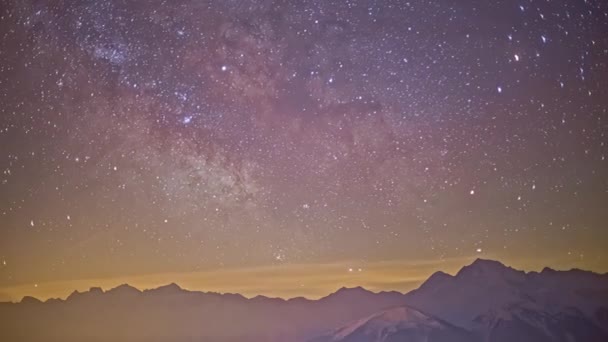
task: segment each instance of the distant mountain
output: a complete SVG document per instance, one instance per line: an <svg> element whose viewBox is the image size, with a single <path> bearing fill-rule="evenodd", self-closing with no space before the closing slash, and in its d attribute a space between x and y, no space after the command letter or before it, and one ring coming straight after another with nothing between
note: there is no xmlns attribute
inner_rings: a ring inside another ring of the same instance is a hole
<svg viewBox="0 0 608 342"><path fill-rule="evenodd" d="M362 288L343 288L319 300L297 298L288 300L259 296L249 299L239 294L222 294L184 290L174 283L144 292L125 284L107 291L95 287L86 292L74 292L65 300L53 299L43 302L27 296L19 303L0 303L0 340L14 342L74 342L78 341L119 342L125 341L168 342L196 341L223 342L245 341L252 342L295 342L304 341L327 342L448 342L507 342L593 342L608 341L608 276L580 270L556 271L547 268L540 272L526 272L515 270L496 261L480 259L461 269L455 276L438 271L417 289L405 295L397 292L374 293Z"/></svg>
<svg viewBox="0 0 608 342"><path fill-rule="evenodd" d="M187 291L173 283L156 289L141 291L128 285L123 285L105 292L96 287L86 292L74 292L65 300L50 300L44 303L30 297L17 304L11 303L0 303L0 337L6 337L8 341L81 341L85 340L104 341L261 341L294 341L305 340L322 332L394 305L404 304L404 295L397 292L374 293L361 288L345 288L318 300L298 298L288 300L258 296L250 300L238 294L224 294Z"/></svg>

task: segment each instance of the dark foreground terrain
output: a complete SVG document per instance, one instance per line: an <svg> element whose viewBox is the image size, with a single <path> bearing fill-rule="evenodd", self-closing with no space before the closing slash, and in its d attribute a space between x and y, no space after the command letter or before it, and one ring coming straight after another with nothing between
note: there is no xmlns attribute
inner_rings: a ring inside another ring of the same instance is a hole
<svg viewBox="0 0 608 342"><path fill-rule="evenodd" d="M540 272L522 272L490 260L478 260L453 275L437 272L417 289L406 294L395 292L374 293L361 288L345 288L318 300L299 298L287 300L259 296L249 299L237 294L222 294L188 291L174 284L143 292L126 284L107 291L96 288L84 293L75 292L65 300L52 299L44 302L28 296L19 303L0 303L0 336L2 341L69 341L259 341L370 342L423 341L430 342L489 341L493 342L512 341L532 342L571 341L597 342L608 341L608 276L580 270L556 271L547 268Z"/></svg>

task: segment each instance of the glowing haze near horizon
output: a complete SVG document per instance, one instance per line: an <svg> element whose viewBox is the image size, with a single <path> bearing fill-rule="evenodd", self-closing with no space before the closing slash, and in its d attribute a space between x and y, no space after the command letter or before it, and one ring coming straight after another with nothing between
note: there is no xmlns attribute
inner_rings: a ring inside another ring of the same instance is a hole
<svg viewBox="0 0 608 342"><path fill-rule="evenodd" d="M608 10L606 1L409 1L14 1L3 1L0 12L0 300L15 300L26 294L46 298L97 285L109 287L125 282L144 288L174 282L191 289L287 296L320 296L344 285L361 285L377 290L410 290L435 270L454 271L476 257L492 258L523 269L575 267L608 272Z"/></svg>

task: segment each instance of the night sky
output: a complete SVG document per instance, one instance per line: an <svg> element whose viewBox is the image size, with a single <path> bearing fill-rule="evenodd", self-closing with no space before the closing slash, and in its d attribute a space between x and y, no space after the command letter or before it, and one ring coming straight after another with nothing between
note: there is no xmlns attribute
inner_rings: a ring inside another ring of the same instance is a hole
<svg viewBox="0 0 608 342"><path fill-rule="evenodd" d="M0 9L0 300L15 300L26 294L44 298L98 285L109 287L125 282L144 288L174 282L191 289L285 296L320 296L345 285L361 285L374 290L409 290L437 269L452 271L480 256L525 269L576 267L608 272L608 2L603 0L341 1L262 0L174 1L67 1L1 0Z"/></svg>

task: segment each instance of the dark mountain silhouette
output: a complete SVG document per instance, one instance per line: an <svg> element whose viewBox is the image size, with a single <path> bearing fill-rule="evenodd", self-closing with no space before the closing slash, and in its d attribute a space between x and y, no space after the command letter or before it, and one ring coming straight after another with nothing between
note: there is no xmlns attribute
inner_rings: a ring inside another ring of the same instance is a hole
<svg viewBox="0 0 608 342"><path fill-rule="evenodd" d="M288 300L259 296L249 299L237 294L219 294L184 290L174 283L157 289L141 291L128 285L123 285L105 292L96 287L84 293L74 292L65 300L49 300L44 303L28 296L20 303L0 303L0 334L12 341L194 341L292 341L303 340L337 326L396 304L404 303L404 295L396 292L373 293L362 288L345 288L318 300L296 298Z"/></svg>
<svg viewBox="0 0 608 342"><path fill-rule="evenodd" d="M362 288L343 288L323 298L316 300L297 298L287 300L260 296L249 299L237 294L224 294L184 290L174 283L154 289L141 291L126 284L107 291L95 287L83 293L75 291L65 300L52 299L45 302L26 296L20 303L0 303L0 341L75 341L209 341L213 342L244 341L386 342L409 341L443 342L448 341L494 342L513 341L535 342L608 341L608 276L580 270L556 271L547 268L540 272L522 272L489 260L477 260L453 276L442 272L435 273L417 289L405 295L397 292L374 293Z"/></svg>

